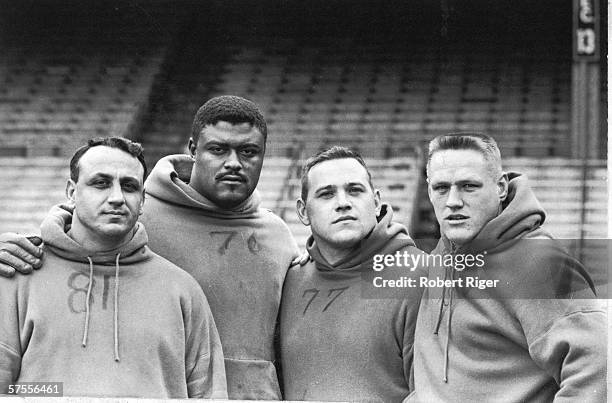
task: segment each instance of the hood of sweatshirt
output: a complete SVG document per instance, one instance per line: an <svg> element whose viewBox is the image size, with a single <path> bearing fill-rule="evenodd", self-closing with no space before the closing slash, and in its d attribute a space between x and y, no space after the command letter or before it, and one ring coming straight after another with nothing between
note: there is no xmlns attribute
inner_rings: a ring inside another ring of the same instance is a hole
<svg viewBox="0 0 612 403"><path fill-rule="evenodd" d="M146 193L167 202L205 211L209 216L224 218L245 218L253 216L258 210L261 200L257 189L241 204L231 209L225 209L218 206L196 191L188 185L194 162L188 155L178 154L164 157L158 161L145 182Z"/></svg>
<svg viewBox="0 0 612 403"><path fill-rule="evenodd" d="M476 253L480 251L493 249L508 241L515 240L536 229L544 223L546 215L535 195L531 189L526 178L519 173L508 172L509 184L508 195L502 206L502 212L485 225L472 241L462 247L454 247L446 237L442 236L441 240L445 250L455 253Z"/></svg>
<svg viewBox="0 0 612 403"><path fill-rule="evenodd" d="M407 246L415 246L413 240L409 237L408 232L405 226L392 221L393 213L389 205L383 204L378 218L378 222L372 231L359 244L352 253L334 265L330 264L321 254L312 234L307 241L307 250L314 261L317 269L320 271L331 271L340 272L359 271L364 263L369 263L375 254L391 254L398 250ZM371 268L371 264L367 267Z"/></svg>
<svg viewBox="0 0 612 403"><path fill-rule="evenodd" d="M91 293L93 285L94 263L98 265L97 272L105 274L114 273L115 277L113 326L114 332L114 360L119 362L118 313L118 302L120 271L120 265L129 265L149 259L153 255L147 246L148 238L143 225L138 222L135 227L131 239L126 243L113 250L101 252L95 252L85 249L68 235L72 220L72 207L60 205L53 207L41 225L41 235L46 247L59 256L67 260L89 264L89 279L87 289L85 319L82 346L86 348L88 335L90 316Z"/></svg>
<svg viewBox="0 0 612 403"><path fill-rule="evenodd" d="M52 208L47 216L43 221L41 225L41 235L46 246L55 254L65 259L78 262L89 263L89 258L94 263L102 265L114 265L118 255L120 255L119 264L129 264L145 260L151 257L151 252L146 246L148 242L148 237L142 223L137 223L133 230L132 238L125 244L112 250L101 252L93 252L86 249L70 237L68 233L71 227L73 208L65 205L57 205Z"/></svg>
<svg viewBox="0 0 612 403"><path fill-rule="evenodd" d="M502 206L502 212L486 224L471 242L465 245L459 246L454 245L443 235L437 246L431 254L476 254L483 251L501 251L508 245L512 245L514 240L520 238L538 229L545 220L545 213L543 209L529 186L525 177L518 173L508 172L509 184L508 195ZM451 333L453 301L455 292L454 287L448 288L444 285L442 292L436 325L433 333L437 336L442 322L444 306L448 306L447 319L447 331L445 335L443 381L448 382L449 350ZM455 269L451 267L444 270L444 280L455 280ZM538 235L550 237L545 231L538 231Z"/></svg>

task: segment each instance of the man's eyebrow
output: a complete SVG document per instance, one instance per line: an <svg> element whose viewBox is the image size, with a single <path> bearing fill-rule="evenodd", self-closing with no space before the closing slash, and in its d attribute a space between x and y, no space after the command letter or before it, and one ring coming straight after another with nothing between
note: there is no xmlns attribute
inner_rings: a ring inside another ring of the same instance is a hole
<svg viewBox="0 0 612 403"><path fill-rule="evenodd" d="M100 172L97 172L91 176L88 180L88 182L98 179L108 179L106 180L112 179L112 177L111 175Z"/></svg>
<svg viewBox="0 0 612 403"><path fill-rule="evenodd" d="M260 148L260 146L258 144L254 143L244 143L239 145L242 148L251 147Z"/></svg>
<svg viewBox="0 0 612 403"><path fill-rule="evenodd" d="M138 178L134 176L124 176L120 178L120 182L135 182L139 183L140 182Z"/></svg>
<svg viewBox="0 0 612 403"><path fill-rule="evenodd" d="M359 186L366 187L366 185L364 183L360 182L349 182L348 184L347 182L345 186Z"/></svg>
<svg viewBox="0 0 612 403"><path fill-rule="evenodd" d="M327 190L332 190L336 188L336 186L332 185L327 185L316 189L315 192L316 193Z"/></svg>

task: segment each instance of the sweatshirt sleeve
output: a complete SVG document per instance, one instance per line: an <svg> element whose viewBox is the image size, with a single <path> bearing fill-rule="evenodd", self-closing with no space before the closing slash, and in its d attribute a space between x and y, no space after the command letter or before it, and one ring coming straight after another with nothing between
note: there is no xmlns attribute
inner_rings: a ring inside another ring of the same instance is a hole
<svg viewBox="0 0 612 403"><path fill-rule="evenodd" d="M21 367L21 349L19 333L19 327L17 292L17 280L0 278L0 394L8 393L8 385L15 382L18 379Z"/></svg>
<svg viewBox="0 0 612 403"><path fill-rule="evenodd" d="M607 317L598 300L566 300L548 299L546 300L523 300L518 316L526 336L530 355L536 363L555 379L560 388L555 397L555 402L606 402L606 381Z"/></svg>
<svg viewBox="0 0 612 403"><path fill-rule="evenodd" d="M191 312L185 312L186 324L186 370L188 394L189 398L202 398L227 399L227 385L223 353L219 336L208 302L200 287L194 282L194 288L191 294Z"/></svg>
<svg viewBox="0 0 612 403"><path fill-rule="evenodd" d="M400 318L398 318L399 325L396 329L401 346L402 368L405 381L411 392L414 388L414 383L412 370L414 355L414 338L417 314L419 309L419 300L416 295L411 295L410 297L405 299L402 304L402 308L400 312Z"/></svg>

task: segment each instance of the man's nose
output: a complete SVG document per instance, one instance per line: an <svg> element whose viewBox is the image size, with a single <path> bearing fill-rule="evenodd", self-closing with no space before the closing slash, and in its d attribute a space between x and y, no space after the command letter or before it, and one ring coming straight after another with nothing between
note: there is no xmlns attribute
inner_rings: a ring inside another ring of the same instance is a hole
<svg viewBox="0 0 612 403"><path fill-rule="evenodd" d="M345 192L341 191L337 193L336 198L336 204L337 202L336 209L337 211L351 209L352 207L351 203Z"/></svg>
<svg viewBox="0 0 612 403"><path fill-rule="evenodd" d="M446 202L446 206L450 208L459 208L463 206L463 202L462 200L461 193L457 188L456 186L451 186L449 190L448 196Z"/></svg>
<svg viewBox="0 0 612 403"><path fill-rule="evenodd" d="M224 167L229 170L237 171L241 169L242 167L238 154L235 150L231 149L228 156L224 163Z"/></svg>
<svg viewBox="0 0 612 403"><path fill-rule="evenodd" d="M110 193L108 197L108 202L112 204L123 204L125 201L123 192L120 184L118 183L113 183L113 184L110 189Z"/></svg>

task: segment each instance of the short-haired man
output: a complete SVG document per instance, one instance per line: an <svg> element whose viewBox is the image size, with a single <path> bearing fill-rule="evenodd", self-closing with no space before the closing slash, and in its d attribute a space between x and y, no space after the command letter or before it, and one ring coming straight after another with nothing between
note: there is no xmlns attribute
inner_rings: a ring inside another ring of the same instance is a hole
<svg viewBox="0 0 612 403"><path fill-rule="evenodd" d="M255 188L259 179L266 147L267 127L263 116L254 103L241 97L225 95L210 99L196 112L189 141L189 155L171 155L161 159L154 168L146 182L147 206L140 220L147 228L151 248L189 273L198 281L208 299L223 346L229 398L234 399L278 400L281 396L275 367L274 338L283 281L292 261L300 252L286 224L269 210L259 207L260 197ZM0 250L11 251L12 258L28 254L20 245L27 243L25 238L8 234L7 243Z"/></svg>
<svg viewBox="0 0 612 403"><path fill-rule="evenodd" d="M0 278L0 393L7 393L14 382L62 382L64 395L81 396L123 396L161 398L227 398L222 348L211 312L203 292L192 277L148 248L146 230L137 221L143 207L146 166L140 145L119 137L92 140L76 151L70 163L71 176L65 192L74 209L73 214L58 207L41 225L41 236L44 242L43 270L35 276L21 276L14 280Z"/></svg>
<svg viewBox="0 0 612 403"><path fill-rule="evenodd" d="M525 178L515 173L503 174L499 149L492 137L474 133L461 133L436 137L430 144L427 168L429 196L434 208L442 236L432 254L471 260L482 263L461 271L451 264L430 270L430 279L450 279L451 285L424 291L416 327L414 372L415 388L414 401L442 401L455 402L480 401L537 402L564 401L604 402L606 390L606 317L593 293L590 277L579 263L567 255L541 226L546 216ZM468 287L469 278L490 279L486 290ZM592 299L568 299L563 297L588 296Z"/></svg>
<svg viewBox="0 0 612 403"><path fill-rule="evenodd" d="M393 222L391 207L381 203L379 192L373 188L369 171L360 155L344 147L333 147L310 158L303 169L301 198L297 202L297 209L300 220L311 227L312 234L307 243L308 251L314 261L303 266L290 269L285 282L281 310L281 359L283 371L285 398L289 400L352 401L401 401L410 392L409 381L412 360L413 335L421 292L418 288L406 291L401 298L372 299L364 297L364 273L371 272L375 255L422 254L414 245L404 226Z"/></svg>

